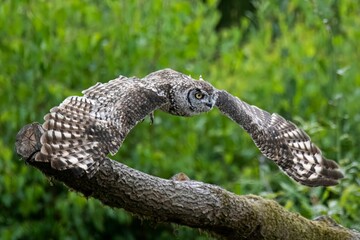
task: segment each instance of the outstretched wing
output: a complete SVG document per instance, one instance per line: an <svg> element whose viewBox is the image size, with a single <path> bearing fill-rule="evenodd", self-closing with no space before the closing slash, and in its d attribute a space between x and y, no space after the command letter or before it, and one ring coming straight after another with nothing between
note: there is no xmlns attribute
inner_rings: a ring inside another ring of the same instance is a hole
<svg viewBox="0 0 360 240"><path fill-rule="evenodd" d="M263 154L268 158L274 161L284 172L295 180L304 185L311 186L327 186L336 185L339 179L343 178L343 174L339 171L339 167L334 161L324 158L319 148L314 144L306 133L291 122L276 114L271 114L254 106L252 106L242 101L225 91L218 91L216 105L220 111L244 128L251 136L254 142Z"/></svg>
<svg viewBox="0 0 360 240"><path fill-rule="evenodd" d="M121 76L105 84L99 83L83 92L84 96L78 97L68 97L57 107L51 109L49 114L44 117L45 121L43 125L45 132L41 138L42 147L40 152L35 156L37 161L51 162L52 167L59 170L72 169L77 169L78 175L82 174L84 169L90 179L93 176L101 163L109 153L114 154L117 152L123 141L131 129L148 115L161 106L166 102L166 97L161 91L157 92L153 82L145 82L137 78L128 78Z"/></svg>

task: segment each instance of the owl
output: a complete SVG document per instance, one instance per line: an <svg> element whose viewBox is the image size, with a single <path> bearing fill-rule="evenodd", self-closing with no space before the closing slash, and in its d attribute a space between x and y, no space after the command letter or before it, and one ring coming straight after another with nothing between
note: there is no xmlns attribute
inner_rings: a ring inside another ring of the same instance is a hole
<svg viewBox="0 0 360 240"><path fill-rule="evenodd" d="M84 96L74 96L66 98L59 106L52 108L44 118L44 132L41 137L41 150L35 157L35 161L50 162L52 168L59 170L72 169L75 174L80 176L85 173L88 178L92 178L108 154L116 154L130 130L147 116L152 115L154 111L158 109L173 115L188 117L209 111L215 107L248 132L256 145L265 156L273 161L289 176L299 183L309 186L328 186L335 185L343 176L335 162L324 157L318 147L312 143L308 135L295 125L276 114L272 114L244 102L225 91L216 89L208 82L201 80L195 80L188 76L171 69L165 69L150 74L142 79L121 76L106 83L99 83L82 92Z"/></svg>

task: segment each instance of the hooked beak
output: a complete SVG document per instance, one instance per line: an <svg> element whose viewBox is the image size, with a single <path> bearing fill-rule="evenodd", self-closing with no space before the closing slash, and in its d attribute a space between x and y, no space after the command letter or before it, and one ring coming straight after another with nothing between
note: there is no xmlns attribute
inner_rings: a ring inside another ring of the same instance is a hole
<svg viewBox="0 0 360 240"><path fill-rule="evenodd" d="M209 102L205 104L207 107L212 108L214 104L211 102Z"/></svg>
<svg viewBox="0 0 360 240"><path fill-rule="evenodd" d="M215 100L212 96L212 98L210 98L210 100L206 103L204 104L211 109L215 104Z"/></svg>

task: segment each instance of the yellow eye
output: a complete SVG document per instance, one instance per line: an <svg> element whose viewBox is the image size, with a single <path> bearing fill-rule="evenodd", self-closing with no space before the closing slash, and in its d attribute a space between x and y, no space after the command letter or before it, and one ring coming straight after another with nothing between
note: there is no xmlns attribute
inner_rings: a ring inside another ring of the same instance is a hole
<svg viewBox="0 0 360 240"><path fill-rule="evenodd" d="M195 98L200 99L201 99L205 96L201 93L196 93L195 96Z"/></svg>

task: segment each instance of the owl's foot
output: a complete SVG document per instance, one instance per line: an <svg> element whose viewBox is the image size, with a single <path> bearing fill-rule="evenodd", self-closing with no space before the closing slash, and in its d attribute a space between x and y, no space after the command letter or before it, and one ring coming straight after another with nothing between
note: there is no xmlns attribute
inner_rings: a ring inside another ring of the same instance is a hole
<svg viewBox="0 0 360 240"><path fill-rule="evenodd" d="M150 120L150 124L151 126L154 122L154 112L152 112L148 115L146 116L149 116ZM140 121L142 122L146 121L145 120L145 118Z"/></svg>
<svg viewBox="0 0 360 240"><path fill-rule="evenodd" d="M151 125L154 123L154 112L152 112L149 114Z"/></svg>

